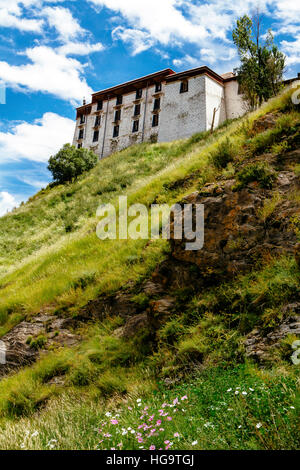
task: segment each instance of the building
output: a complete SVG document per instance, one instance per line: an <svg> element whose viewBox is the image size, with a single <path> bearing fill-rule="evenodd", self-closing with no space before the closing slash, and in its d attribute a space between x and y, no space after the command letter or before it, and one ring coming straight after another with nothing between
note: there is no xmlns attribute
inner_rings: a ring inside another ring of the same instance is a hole
<svg viewBox="0 0 300 470"><path fill-rule="evenodd" d="M245 105L239 90L237 78L233 73L219 75L208 67L204 66L176 74L171 68L92 94L92 103L82 105L77 110L76 127L73 144L79 148L83 147L91 149L101 158L134 144L146 141L153 142L166 142L189 137L195 133L215 128L227 119L238 117L245 113Z"/></svg>

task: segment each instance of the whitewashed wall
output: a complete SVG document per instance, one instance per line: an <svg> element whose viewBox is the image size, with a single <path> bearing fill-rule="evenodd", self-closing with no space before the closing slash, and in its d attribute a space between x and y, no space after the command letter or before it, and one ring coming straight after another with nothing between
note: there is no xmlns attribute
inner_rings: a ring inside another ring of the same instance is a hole
<svg viewBox="0 0 300 470"><path fill-rule="evenodd" d="M239 117L246 113L246 107L245 103L242 98L242 95L238 95L238 84L237 80L232 80L225 83L225 95L226 111L227 119L231 119Z"/></svg>

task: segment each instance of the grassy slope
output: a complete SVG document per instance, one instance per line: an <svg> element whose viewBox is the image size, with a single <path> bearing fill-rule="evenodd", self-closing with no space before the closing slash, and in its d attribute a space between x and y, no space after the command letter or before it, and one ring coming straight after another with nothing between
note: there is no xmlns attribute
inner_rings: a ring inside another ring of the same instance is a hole
<svg viewBox="0 0 300 470"><path fill-rule="evenodd" d="M212 135L200 134L188 140L165 144L146 144L128 149L103 161L90 173L72 185L48 189L40 193L28 203L0 220L0 290L0 335L4 333L26 316L34 314L46 307L54 311L63 307L71 314L76 314L78 307L100 294L114 291L129 281L137 281L146 277L163 257L168 249L167 242L159 241L149 244L144 241L99 241L95 236L96 219L94 214L98 205L104 202L116 202L118 194L127 194L130 203L174 202L200 185L215 178L220 172L211 165L208 154L229 136L237 155L245 142L245 129L258 117L269 111L281 109L289 102L288 94L273 100L261 109L244 119L230 123ZM207 355L207 365L225 363L235 365L240 359L241 332L230 330L224 316L209 315L195 322L204 299L194 298L188 311L183 317L171 319L159 333L159 352L153 354L145 348L145 337L126 342L110 335L120 324L120 318L108 319L101 325L88 327L82 332L87 338L75 351L66 349L53 352L34 365L2 381L0 385L0 413L4 430L0 439L0 448L19 447L24 439L24 423L30 431L38 427L42 437L37 440L29 439L24 445L29 448L44 448L52 437L61 441L56 446L63 448L93 448L97 439L88 426L94 426L103 413L102 405L112 395L125 393L134 398L143 393L151 403L151 393L156 392L159 401L166 392L168 398L178 391L167 392L159 389L153 371L160 370L167 376L174 374L191 361L190 351L198 350ZM202 429L192 426L186 430L186 419L177 424L181 435L185 433L183 446L189 447L194 439L199 441L199 448L223 447L246 448L280 448L294 445L291 441L282 437L288 425L294 430L292 409L295 391L294 370L284 367L286 378L277 371L265 372L264 378L255 368L237 371L239 379L250 387L252 382L263 381L270 404L265 417L261 417L257 404L248 404L242 396L231 405L235 416L239 413L243 422L243 440L237 430L230 434L233 422L230 416L216 414L211 432L217 428L216 434L211 439L207 439L207 426ZM264 289L268 290L271 282L278 296L270 299L270 308L284 297L287 283L297 285L299 278L293 260L282 259L224 288L224 296L239 290L243 311L248 315L249 296L255 298ZM215 391L208 381L217 379L207 377L209 393L206 398L197 399L190 414L202 415L207 406L207 400L215 406ZM270 420L276 408L277 376L283 384L285 407L276 411L276 419ZM170 189L170 183L195 173L189 188ZM203 388L203 378L195 377L194 381L186 386L189 395L195 399L195 390ZM65 388L47 385L50 378L60 374L66 374ZM71 417L71 421L79 430L79 436L75 436L71 426L59 431L67 415ZM209 307L222 294L213 291L207 293L204 301ZM255 426L256 420L262 420L272 438L267 439ZM51 412L36 418L34 414L51 399ZM83 408L69 397L85 394L87 405ZM292 112L284 125L299 121L299 116ZM33 415L18 424L9 420ZM126 416L123 423L133 424L131 416ZM83 289L77 287L82 278L87 286ZM223 174L231 174L235 170L229 166ZM231 374L224 380L231 386ZM132 448L132 444L128 441L124 448ZM217 426L225 422L222 432ZM212 416L208 412L207 419L211 422ZM177 351L175 361L172 347ZM102 445L113 446L113 441ZM219 442L216 435L221 432ZM95 362L95 356L102 359ZM226 392L222 388L220 396ZM173 342L170 349L170 336ZM157 401L150 406L157 406Z"/></svg>

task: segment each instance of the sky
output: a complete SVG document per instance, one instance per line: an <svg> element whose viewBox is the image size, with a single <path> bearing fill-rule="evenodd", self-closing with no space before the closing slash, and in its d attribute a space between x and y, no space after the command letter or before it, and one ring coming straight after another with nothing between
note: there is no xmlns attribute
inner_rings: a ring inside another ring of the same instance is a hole
<svg viewBox="0 0 300 470"><path fill-rule="evenodd" d="M176 71L207 65L220 74L231 71L239 64L237 53L232 41L232 30L239 16L253 14L253 8L259 7L262 17L264 35L271 28L276 43L287 56L286 78L295 77L300 70L300 2L296 0L260 0L256 3L250 0L68 0L0 0L0 216L27 199L51 181L51 175L47 169L48 158L60 149L64 143L72 141L75 125L75 108L81 104L84 97L89 101L91 93L169 67Z"/></svg>

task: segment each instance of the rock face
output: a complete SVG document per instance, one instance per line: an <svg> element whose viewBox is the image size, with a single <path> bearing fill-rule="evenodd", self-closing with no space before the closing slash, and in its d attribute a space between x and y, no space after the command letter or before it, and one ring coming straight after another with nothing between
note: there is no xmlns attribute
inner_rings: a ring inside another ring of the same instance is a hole
<svg viewBox="0 0 300 470"><path fill-rule="evenodd" d="M52 316L44 314L40 314L33 318L32 321L23 321L7 334L1 338L2 344L2 349L4 350L5 358L4 364L0 363L0 377L5 375L11 371L32 363L39 357L40 351L33 348L27 343L28 338L36 338L42 335L46 342L43 349L53 346L74 346L81 338L73 333L67 328L70 324L70 320L62 319Z"/></svg>
<svg viewBox="0 0 300 470"><path fill-rule="evenodd" d="M186 240L172 240L172 255L178 260L196 264L203 277L229 277L249 270L260 257L285 253L293 253L296 242L296 236L290 228L290 219L300 211L295 202L287 200L277 206L275 211L265 220L260 214L266 200L271 199L275 191L282 195L300 188L298 181L294 173L289 171L283 171L278 175L276 186L273 191L261 189L256 183L251 183L248 187L236 192L232 190L236 180L229 180L215 184L208 184L199 192L188 197L181 203L204 204L205 212L205 236L204 249L197 251L186 251L185 246Z"/></svg>

